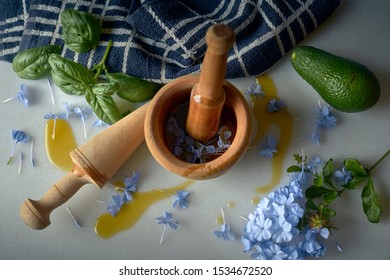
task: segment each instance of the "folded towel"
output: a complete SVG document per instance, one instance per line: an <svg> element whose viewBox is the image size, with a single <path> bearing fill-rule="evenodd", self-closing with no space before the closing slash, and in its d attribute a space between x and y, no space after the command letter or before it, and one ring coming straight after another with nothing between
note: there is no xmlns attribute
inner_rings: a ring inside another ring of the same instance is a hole
<svg viewBox="0 0 390 280"><path fill-rule="evenodd" d="M229 53L226 77L233 78L258 75L269 69L295 45L300 42L311 32L327 19L339 4L339 0L161 0L90 0L79 1L63 0L20 0L16 1L0 0L2 8L0 12L0 59L11 61L18 51L47 44L57 44L63 46L61 55L90 67L97 63L102 57L109 40L113 40L114 44L110 52L107 64L110 72L124 72L142 78L158 82L166 82L184 75L199 72L201 64L206 48L204 37L207 29L210 25L217 23L227 24L235 30L236 42ZM88 53L78 54L68 49L63 43L59 15L65 9L74 9L93 13L102 23L101 41L98 46Z"/></svg>

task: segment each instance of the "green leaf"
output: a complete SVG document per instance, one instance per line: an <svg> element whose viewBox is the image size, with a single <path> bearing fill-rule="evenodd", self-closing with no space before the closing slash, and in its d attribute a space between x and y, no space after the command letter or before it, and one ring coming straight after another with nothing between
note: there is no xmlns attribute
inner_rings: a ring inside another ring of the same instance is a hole
<svg viewBox="0 0 390 280"><path fill-rule="evenodd" d="M40 79L46 77L50 73L51 69L50 65L48 61L50 55L54 53L59 54L60 52L60 46L54 45L48 45L40 47L28 49L24 51L17 54L13 60L12 65L13 70L20 78L32 80Z"/></svg>
<svg viewBox="0 0 390 280"><path fill-rule="evenodd" d="M322 205L319 205L319 211L323 216L329 220L336 215L336 212L333 210L324 205L320 204Z"/></svg>
<svg viewBox="0 0 390 280"><path fill-rule="evenodd" d="M334 171L333 160L331 159L329 160L328 160L323 168L323 173L324 181L330 185L333 186L332 179Z"/></svg>
<svg viewBox="0 0 390 280"><path fill-rule="evenodd" d="M315 204L311 199L307 199L306 203L306 207L307 209L318 210L318 208Z"/></svg>
<svg viewBox="0 0 390 280"><path fill-rule="evenodd" d="M108 82L110 83L98 83L94 85L93 84L92 90L94 94L99 95L111 95L115 93L119 90L120 87L118 83L114 83Z"/></svg>
<svg viewBox="0 0 390 280"><path fill-rule="evenodd" d="M333 190L323 196L324 201L328 204L329 204L335 200L338 196L338 192Z"/></svg>
<svg viewBox="0 0 390 280"><path fill-rule="evenodd" d="M108 124L112 124L121 119L121 117L122 117L118 108L112 97L109 95L95 95L92 93L88 92L86 96L86 99L89 104L99 119Z"/></svg>
<svg viewBox="0 0 390 280"><path fill-rule="evenodd" d="M331 192L333 192L333 190L320 186L315 186L315 185L308 188L305 193L306 198L311 199L322 197L322 196L327 194Z"/></svg>
<svg viewBox="0 0 390 280"><path fill-rule="evenodd" d="M344 187L348 189L353 189L355 188L366 179L369 175L367 171L360 163L360 162L354 159L349 158L344 161L344 166L351 172L352 176L352 180L347 184L341 185Z"/></svg>
<svg viewBox="0 0 390 280"><path fill-rule="evenodd" d="M62 32L63 38L67 47L73 51L80 53L85 52L89 50L99 42L100 35L101 29L99 22L93 15L85 12L69 9L62 11L61 16Z"/></svg>
<svg viewBox="0 0 390 280"><path fill-rule="evenodd" d="M90 89L91 85L95 83L91 72L86 68L80 64L69 60L60 56L61 55L53 54L49 58L49 63L52 69L52 74L53 82L63 91L68 94L83 95Z"/></svg>
<svg viewBox="0 0 390 280"><path fill-rule="evenodd" d="M302 170L302 168L298 166L294 165L289 167L288 166L287 171L288 173L297 172L301 172Z"/></svg>
<svg viewBox="0 0 390 280"><path fill-rule="evenodd" d="M315 186L318 186L319 187L323 185L323 178L321 174L316 174L314 178L314 182Z"/></svg>
<svg viewBox="0 0 390 280"><path fill-rule="evenodd" d="M375 192L372 179L369 177L368 181L363 190L361 195L364 213L365 213L368 219L371 223L378 223L380 220L381 215L382 211L382 207L380 201L379 195Z"/></svg>
<svg viewBox="0 0 390 280"><path fill-rule="evenodd" d="M114 82L120 84L120 88L117 94L120 98L124 99L131 102L143 102L148 100L154 96L161 87L162 86L145 80L144 80L128 75L124 73L112 73L107 75L107 77L110 82Z"/></svg>

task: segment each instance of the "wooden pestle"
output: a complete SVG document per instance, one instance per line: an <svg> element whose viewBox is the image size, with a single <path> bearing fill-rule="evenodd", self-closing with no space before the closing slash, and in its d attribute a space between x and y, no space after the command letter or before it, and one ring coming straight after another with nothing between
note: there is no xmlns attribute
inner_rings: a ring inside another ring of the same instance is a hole
<svg viewBox="0 0 390 280"><path fill-rule="evenodd" d="M20 209L20 216L28 226L34 229L43 229L50 225L50 213L69 199L85 184L90 183L102 188L107 182L119 169L144 140L144 122L149 103L147 103L105 130L95 136L74 150L70 154L71 158L74 164L73 170L54 184L40 200L35 200L27 199L22 205Z"/></svg>
<svg viewBox="0 0 390 280"><path fill-rule="evenodd" d="M186 131L191 137L204 143L206 143L217 134L219 127L219 122L225 99L225 93L222 86L225 79L228 52L234 44L235 38L234 32L229 26L221 24L217 24L212 26L207 30L206 37L207 48L201 69L199 83L194 86L191 93L189 108L186 123Z"/></svg>

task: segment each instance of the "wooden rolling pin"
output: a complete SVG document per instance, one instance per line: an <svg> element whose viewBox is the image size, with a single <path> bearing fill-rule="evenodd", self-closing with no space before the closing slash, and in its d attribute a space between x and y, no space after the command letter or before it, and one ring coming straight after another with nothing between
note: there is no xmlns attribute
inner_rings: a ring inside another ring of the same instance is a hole
<svg viewBox="0 0 390 280"><path fill-rule="evenodd" d="M234 32L229 26L221 24L217 24L212 26L207 30L206 37L207 48L201 69L199 83L192 88L188 114L186 122L186 131L191 137L205 143L212 139L217 134L219 127L219 122L221 114L225 101L225 93L222 85L225 79L228 52L234 44L235 38Z"/></svg>
<svg viewBox="0 0 390 280"><path fill-rule="evenodd" d="M147 103L86 142L70 153L71 158L74 164L73 170L53 185L43 197L39 200L35 200L27 199L22 205L20 209L20 216L28 226L34 229L43 229L50 225L50 215L53 210L63 204L70 198L84 185L90 183L102 188L107 182L119 169L144 140L144 122L149 103Z"/></svg>

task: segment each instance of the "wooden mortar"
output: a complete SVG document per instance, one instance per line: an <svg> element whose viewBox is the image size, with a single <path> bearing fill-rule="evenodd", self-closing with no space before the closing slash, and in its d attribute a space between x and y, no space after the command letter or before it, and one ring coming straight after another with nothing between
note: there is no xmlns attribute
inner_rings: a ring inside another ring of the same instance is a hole
<svg viewBox="0 0 390 280"><path fill-rule="evenodd" d="M223 174L244 155L248 145L251 131L251 116L247 102L240 91L230 83L224 80L228 53L234 42L234 32L229 26L219 24L209 27L206 36L207 49L201 70L200 76L190 75L182 77L171 82L163 87L152 100L145 119L145 138L149 149L157 161L164 167L170 171L181 176L192 179L209 179ZM166 134L167 121L173 111L185 102L189 102L188 112L185 124L185 130L193 139L206 143L216 135L219 129L221 116L233 124L231 145L223 154L205 163L190 163L180 159L174 155L170 149Z"/></svg>
<svg viewBox="0 0 390 280"><path fill-rule="evenodd" d="M173 110L177 107L190 99L192 89L199 81L199 76L195 75L189 75L177 79L164 86L153 99L147 112L145 122L145 139L148 147L153 156L163 167L172 172L183 177L197 180L213 178L223 174L242 158L248 146L251 130L251 116L247 102L240 91L227 81L223 81L223 88L226 93L224 107L227 112L233 112L227 118L231 119L236 126L233 130L233 139L229 148L221 155L213 160L203 163L189 163L176 157L171 151L165 135L166 131L167 121ZM223 109L222 115L225 113Z"/></svg>

